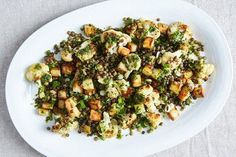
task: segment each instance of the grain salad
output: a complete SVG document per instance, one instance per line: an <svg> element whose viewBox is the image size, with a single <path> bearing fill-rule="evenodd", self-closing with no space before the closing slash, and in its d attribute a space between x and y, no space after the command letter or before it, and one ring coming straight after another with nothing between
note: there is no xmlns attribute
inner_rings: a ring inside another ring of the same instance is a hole
<svg viewBox="0 0 236 157"><path fill-rule="evenodd" d="M36 63L29 66L26 72L26 78L30 81L36 83L38 87L38 91L35 97L35 107L39 114L46 117L46 122L51 122L48 130L60 134L66 138L73 129L88 136L92 136L96 139L105 139L115 137L119 139L125 135L124 130L128 130L131 136L134 129L143 134L151 132L163 124L164 119L175 121L180 115L182 111L196 99L204 97L204 90L203 85L214 71L214 65L207 63L204 53L204 48L202 43L194 38L190 27L182 22L176 22L169 24L148 20L140 19L124 18L122 27L117 28L109 27L105 29L96 28L93 24L87 24L83 25L80 33L68 31L68 38L55 45L53 50L48 50L41 63Z"/></svg>

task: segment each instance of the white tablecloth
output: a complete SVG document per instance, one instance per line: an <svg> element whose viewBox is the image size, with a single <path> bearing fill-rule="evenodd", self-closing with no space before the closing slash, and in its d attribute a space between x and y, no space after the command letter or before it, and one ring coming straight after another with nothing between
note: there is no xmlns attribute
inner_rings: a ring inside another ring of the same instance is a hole
<svg viewBox="0 0 236 157"><path fill-rule="evenodd" d="M102 0L1 0L0 3L0 83L1 81L0 87L0 157L36 157L43 156L28 145L19 135L11 122L7 109L5 98L5 80L8 67L13 56L18 48L27 37L36 30L46 23L57 17L75 9L101 1ZM151 157L219 157L231 157L236 156L236 92L234 91L236 86L234 81L231 94L222 112L217 117L214 122L209 125L206 129L194 137L168 150L148 156ZM229 43L231 49L234 62L236 61L236 0L187 0L204 10L213 17L223 30Z"/></svg>

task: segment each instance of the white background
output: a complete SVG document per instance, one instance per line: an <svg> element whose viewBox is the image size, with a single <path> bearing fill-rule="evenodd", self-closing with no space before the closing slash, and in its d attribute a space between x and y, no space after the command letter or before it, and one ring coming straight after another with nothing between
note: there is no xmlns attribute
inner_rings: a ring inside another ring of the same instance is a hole
<svg viewBox="0 0 236 157"><path fill-rule="evenodd" d="M31 148L19 135L15 129L10 119L7 109L5 101L4 89L6 73L11 60L17 49L28 36L43 25L56 17L75 9L98 2L98 0L59 0L40 0L36 1L24 0L20 0L16 1L12 0L0 0L0 79L1 82L0 87L0 157L22 157L31 156L29 157L43 156ZM230 157L236 155L236 96L234 91L235 84L234 82L231 95L224 109L216 119L210 126L196 136L175 147L160 153L149 156L152 157L156 156L161 157L185 157L189 156L214 157L221 157L225 156ZM235 32L236 18L236 0L186 0L198 6L212 16L220 26L225 34L231 49L234 62L236 58L235 52L236 50L236 36Z"/></svg>

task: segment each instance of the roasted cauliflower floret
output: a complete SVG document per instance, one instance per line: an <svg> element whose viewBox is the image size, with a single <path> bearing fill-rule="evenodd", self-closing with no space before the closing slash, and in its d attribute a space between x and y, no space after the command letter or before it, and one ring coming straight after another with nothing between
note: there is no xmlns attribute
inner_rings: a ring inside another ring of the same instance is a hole
<svg viewBox="0 0 236 157"><path fill-rule="evenodd" d="M141 36L144 37L150 37L154 39L154 40L158 38L160 36L160 32L157 26L157 24L152 21L148 20L139 19L138 21L137 19L137 25L139 30L143 30L141 31L143 32Z"/></svg>
<svg viewBox="0 0 236 157"><path fill-rule="evenodd" d="M132 123L133 124L137 117L137 115L133 113L134 114L129 114L124 117L122 123L122 127L123 129L127 129L127 128L131 127Z"/></svg>
<svg viewBox="0 0 236 157"><path fill-rule="evenodd" d="M79 122L75 121L69 117L60 117L60 118L52 127L52 131L56 133L61 134L63 136L67 136L69 132L77 128L78 128L78 123Z"/></svg>
<svg viewBox="0 0 236 157"><path fill-rule="evenodd" d="M132 53L131 52L128 56L124 57L122 61L118 64L118 68L117 66L118 71L125 73L125 78L128 78L131 72L135 70L138 70L141 66L141 58L136 54Z"/></svg>
<svg viewBox="0 0 236 157"><path fill-rule="evenodd" d="M173 53L169 52L165 52L161 58L160 61L163 65L165 64L169 64L171 69L173 69L171 70L175 69L181 64L182 60L180 57L182 55L182 51L180 50L177 51Z"/></svg>
<svg viewBox="0 0 236 157"><path fill-rule="evenodd" d="M153 92L145 97L144 103L147 108L148 112L154 113L153 112L157 111L156 105L157 107L160 103L159 97L159 93L157 91L153 91Z"/></svg>
<svg viewBox="0 0 236 157"><path fill-rule="evenodd" d="M48 74L49 74L49 68L46 64L42 63L37 63L39 64L33 64L29 67L28 68L26 74L26 78L30 81L35 81L40 80L43 75Z"/></svg>
<svg viewBox="0 0 236 157"><path fill-rule="evenodd" d="M153 87L150 85L145 85L141 87L140 87L138 91L138 93L144 95L145 96L150 95L153 91Z"/></svg>
<svg viewBox="0 0 236 157"><path fill-rule="evenodd" d="M106 138L110 138L116 136L118 132L118 127L116 123L111 121L108 113L107 112L103 112L103 120L99 122L99 133L102 137Z"/></svg>
<svg viewBox="0 0 236 157"><path fill-rule="evenodd" d="M107 52L111 54L116 53L117 53L118 47L123 47L127 45L127 43L131 42L131 40L130 36L126 34L119 31L116 31L111 29L106 31L101 34L101 42L104 43L105 43L105 47Z"/></svg>
<svg viewBox="0 0 236 157"><path fill-rule="evenodd" d="M212 64L204 64L201 70L198 74L198 77L202 79L207 80L210 75L214 72L214 65Z"/></svg>
<svg viewBox="0 0 236 157"><path fill-rule="evenodd" d="M137 114L142 114L146 112L144 104L140 104L142 103L134 105L136 115Z"/></svg>
<svg viewBox="0 0 236 157"><path fill-rule="evenodd" d="M167 33L171 41L175 43L180 43L186 41L187 41L192 38L192 32L189 27L185 24L181 22L176 22L174 23L170 25L169 24L169 28L167 32Z"/></svg>
<svg viewBox="0 0 236 157"><path fill-rule="evenodd" d="M174 108L169 112L167 113L169 114L167 114L170 119L174 121L175 120L179 117L180 113L179 112L176 108Z"/></svg>
<svg viewBox="0 0 236 157"><path fill-rule="evenodd" d="M112 87L108 87L107 91L106 89L107 95L108 97L114 99L112 98L116 98L120 95L118 90L116 89L118 88Z"/></svg>
<svg viewBox="0 0 236 157"><path fill-rule="evenodd" d="M147 120L148 118L150 125L151 123L151 127L156 128L162 121L160 114L154 113L147 113Z"/></svg>
<svg viewBox="0 0 236 157"><path fill-rule="evenodd" d="M90 59L93 58L93 57L96 53L96 48L94 44L93 44L91 40L87 40L85 41L80 45L79 49L76 53L75 55L79 58L82 62Z"/></svg>
<svg viewBox="0 0 236 157"><path fill-rule="evenodd" d="M62 61L63 60L66 62L71 62L73 59L72 55L73 57L73 53L68 51L62 51L61 54Z"/></svg>
<svg viewBox="0 0 236 157"><path fill-rule="evenodd" d="M130 85L129 81L124 80L126 79L121 79L119 80L115 80L114 83L115 88L116 87L120 94L123 94L127 92L128 88Z"/></svg>

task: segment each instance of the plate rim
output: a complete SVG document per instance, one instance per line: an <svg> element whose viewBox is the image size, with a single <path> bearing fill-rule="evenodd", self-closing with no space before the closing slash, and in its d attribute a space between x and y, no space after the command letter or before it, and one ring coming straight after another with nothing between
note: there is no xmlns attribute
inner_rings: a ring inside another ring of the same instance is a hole
<svg viewBox="0 0 236 157"><path fill-rule="evenodd" d="M41 26L26 38L24 42L20 45L13 57L9 65L5 81L5 98L8 111L9 114L12 122L17 131L27 144L35 150L44 155L48 155L51 154L50 151L45 150L31 142L27 139L24 133L20 131L20 130L15 123L17 122L13 119L15 119L11 110L9 106L9 103L8 98L9 100L8 91L9 77L12 65L12 64L15 60L17 54L18 55L20 50L23 46L28 41L45 27L45 26L55 22L64 16L69 16L67 15L72 14L77 11L80 10L91 7L96 7L97 5L101 5L104 3L111 3L114 1L119 1L121 2L126 0L112 0L106 1L108 0L100 2L99 2L86 6L75 9L59 16L46 23ZM203 125L194 131L194 133L190 135L186 136L177 142L174 143L169 145L164 149L160 150L162 151L166 150L183 142L186 140L191 138L202 131L204 129L217 117L222 110L226 103L229 98L232 89L233 75L233 63L232 54L229 45L225 36L223 32L219 26L213 18L203 10L195 5L189 2L182 0L171 0L174 1L181 2L191 6L197 9L201 12L215 25L217 30L222 38L222 40L229 53L227 54L229 57L230 63L228 63L230 67L230 76L229 81L230 79L229 85L229 89L228 89L225 97L222 104L211 118L207 122L206 121L204 127ZM147 154L146 152L146 155L151 154L156 152L150 152ZM140 0L138 1L142 1L144 0ZM158 0L161 1L163 0Z"/></svg>

